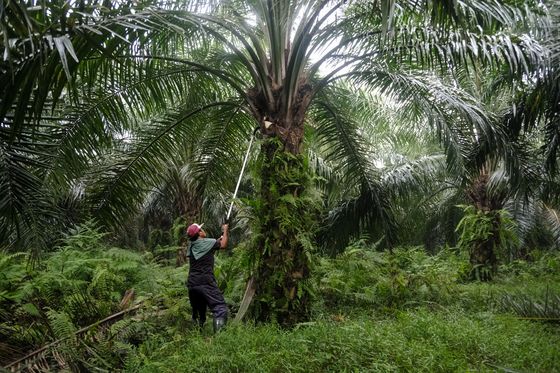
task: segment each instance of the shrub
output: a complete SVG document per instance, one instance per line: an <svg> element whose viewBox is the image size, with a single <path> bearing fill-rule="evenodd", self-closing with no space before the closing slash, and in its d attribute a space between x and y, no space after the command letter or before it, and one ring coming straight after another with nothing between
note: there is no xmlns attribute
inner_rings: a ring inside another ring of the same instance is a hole
<svg viewBox="0 0 560 373"><path fill-rule="evenodd" d="M379 308L394 309L425 303L435 303L444 301L454 292L456 283L460 276L459 260L453 253L444 250L435 256L429 256L420 248L399 248L390 253L382 253L370 250L364 247L351 247L334 259L320 258L315 274L318 284L318 289L325 305L330 308L347 306L351 308L357 305L370 306L375 306Z"/></svg>

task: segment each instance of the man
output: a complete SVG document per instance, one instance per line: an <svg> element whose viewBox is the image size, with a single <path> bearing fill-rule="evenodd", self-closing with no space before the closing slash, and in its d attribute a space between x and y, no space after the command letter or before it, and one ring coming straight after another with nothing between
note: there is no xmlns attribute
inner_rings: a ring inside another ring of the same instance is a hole
<svg viewBox="0 0 560 373"><path fill-rule="evenodd" d="M228 241L228 224L222 226L223 235L218 239L207 238L206 233L199 224L192 224L187 229L187 234L189 238L189 242L187 253L190 263L187 285L189 293L189 298L192 308L192 313L193 321L198 322L201 329L206 321L206 307L209 306L213 315L213 324L214 332L218 332L226 324L227 320L228 310L222 293L218 287L214 274L214 253L219 249L226 249Z"/></svg>

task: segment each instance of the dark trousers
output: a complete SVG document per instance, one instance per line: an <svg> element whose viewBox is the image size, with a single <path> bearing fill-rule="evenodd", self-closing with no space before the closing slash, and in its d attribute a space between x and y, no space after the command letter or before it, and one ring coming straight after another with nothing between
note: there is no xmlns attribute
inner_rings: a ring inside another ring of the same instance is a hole
<svg viewBox="0 0 560 373"><path fill-rule="evenodd" d="M207 304L203 294L198 291L193 289L189 289L189 300L191 305L192 311L192 317L193 321L197 321L201 326L205 323L206 319Z"/></svg>
<svg viewBox="0 0 560 373"><path fill-rule="evenodd" d="M228 313L227 305L221 292L216 285L200 285L195 287L189 287L189 298L192 309L192 316L193 320L197 320L202 325L206 319L206 312L207 306L209 306L214 318L226 318Z"/></svg>

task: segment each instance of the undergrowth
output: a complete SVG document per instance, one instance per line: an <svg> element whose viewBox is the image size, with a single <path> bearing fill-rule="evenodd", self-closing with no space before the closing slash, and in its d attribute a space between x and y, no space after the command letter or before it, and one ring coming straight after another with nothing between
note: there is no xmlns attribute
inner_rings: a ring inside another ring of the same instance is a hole
<svg viewBox="0 0 560 373"><path fill-rule="evenodd" d="M413 371L438 372L461 371L517 371L550 372L560 370L557 347L560 343L560 335L543 325L521 322L514 318L483 313L468 315L456 310L448 312L435 312L423 307L409 312L400 312L393 318L377 318L367 314L349 319L323 320L307 324L292 330L283 330L272 325L250 326L230 325L227 331L211 338L194 333L176 335L174 339L163 342L155 336L137 349L127 362L126 370L133 372L294 372L355 371L392 372Z"/></svg>
<svg viewBox="0 0 560 373"><path fill-rule="evenodd" d="M420 247L397 248L390 252L379 252L360 241L355 242L336 258L314 257L312 319L291 329L282 329L273 324L245 325L230 323L224 332L214 337L210 323L200 333L192 323L186 287L188 264L181 267L166 266L150 252L144 254L110 247L94 226L85 225L66 238L59 248L46 256L39 267L30 268L25 254L0 254L0 357L3 363L59 338L66 338L57 349L67 368L76 371L279 371L488 371L560 371L557 360L560 337L558 326L560 283L560 254L552 252L535 252L525 261L519 260L504 264L492 282L468 282L468 258L453 249L446 249L431 257ZM217 255L215 274L233 316L242 298L246 279L247 251L240 246L232 252ZM75 331L116 311L125 291L133 288L143 305L137 313L104 328L93 328L79 338L73 337Z"/></svg>
<svg viewBox="0 0 560 373"><path fill-rule="evenodd" d="M230 325L225 332L213 337L208 328L201 334L192 328L155 334L133 351L126 363L126 370L134 372L179 371L266 371L314 372L331 371L522 371L545 372L560 371L560 366L557 360L560 337L556 324L527 319L516 307L508 307L503 300L512 294L525 294L540 303L545 294L560 294L557 267L560 262L559 254L548 254L536 257L534 262L514 262L503 266L493 283L468 281L468 260L447 249L434 256L429 256L420 248L399 248L390 253L376 252L358 242L334 259L320 258L315 268L316 298L312 320L288 331L269 324ZM559 310L551 304L549 315Z"/></svg>
<svg viewBox="0 0 560 373"><path fill-rule="evenodd" d="M135 252L107 246L103 240L104 234L99 233L93 225L87 223L70 234L54 252L46 255L38 266L31 267L26 254L9 255L0 253L0 338L3 342L0 346L0 359L5 362L32 349L58 339L68 337L81 327L91 324L119 310L119 304L126 291L133 288L138 292L154 289L155 267L145 264L141 255Z"/></svg>

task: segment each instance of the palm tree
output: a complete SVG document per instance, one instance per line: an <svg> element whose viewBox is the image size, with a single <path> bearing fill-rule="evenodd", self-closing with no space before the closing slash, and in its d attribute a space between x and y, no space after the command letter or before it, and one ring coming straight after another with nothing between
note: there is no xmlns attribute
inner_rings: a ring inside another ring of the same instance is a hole
<svg viewBox="0 0 560 373"><path fill-rule="evenodd" d="M536 230L546 236L557 237L558 221L556 209L558 196L555 180L545 172L543 156L539 150L543 142L535 137L535 133L520 133L511 127L517 92L527 92L528 87L518 87L532 82L517 82L516 87L505 83L503 72L481 69L475 66L472 70L456 81L472 96L495 123L491 132L481 133L470 122L460 121L454 126L452 133L460 147L459 156L450 159L444 164L437 148L432 161L423 167L405 160L403 172L390 172L389 176L396 181L393 190L398 190L400 185L425 188L420 196L429 209L429 213L419 212L424 215L419 220L427 220L437 231L433 236L443 236L452 233L460 219L456 205L469 204L467 211L478 219L477 228L480 232L485 221L489 223L488 237L474 236L468 231L470 238L460 240L467 243L474 275L478 278L490 279L497 269L498 255L508 260L524 254L513 249L505 239L509 236L519 236L522 244L530 244L531 234ZM508 220L517 223L516 233L508 226ZM454 242L448 238L443 243ZM424 178L419 182L415 181L420 177ZM408 143L414 144L417 139ZM504 211L509 213L511 220ZM411 184L405 181L411 179Z"/></svg>
<svg viewBox="0 0 560 373"><path fill-rule="evenodd" d="M305 191L310 182L304 142L306 128L315 132L324 153L335 159L344 183L361 197L348 205L353 212L372 211L388 230L392 225L390 208L372 174L372 162L355 119L339 108L351 104L351 94L332 85L343 79L362 89L379 90L388 99L399 99L403 111L426 117L442 136L450 157L457 144L448 130L458 117L473 124L482 132L492 130L493 123L468 97L454 95L453 74L475 63L508 67L511 78L520 77L540 63L540 48L527 31L538 23L533 14L502 3L434 1L298 1L276 0L163 2L156 7L143 2L137 9L94 1L52 2L47 12L43 3L26 9L12 2L2 16L4 54L15 50L2 67L2 97L0 116L2 120L2 184L14 191L0 203L3 226L10 227L3 235L14 237L30 206L41 206L43 185L66 187L80 181L90 186L85 193L98 217L107 224L120 222L162 178L159 167L189 144L196 143L197 186L208 196L231 189L231 174L237 170L245 142L255 125L261 134L259 196L254 206L258 224L253 230L256 288L255 313L260 320L276 319L283 324L292 324L308 316L310 295L309 277L312 228L316 218L311 196ZM48 137L47 145L57 147L46 159L39 151L39 134ZM36 21L27 15L39 8ZM48 107L55 112L50 118L44 114ZM55 49L48 44L54 34ZM32 44L36 52L26 53ZM8 42L15 34L17 43Z"/></svg>

